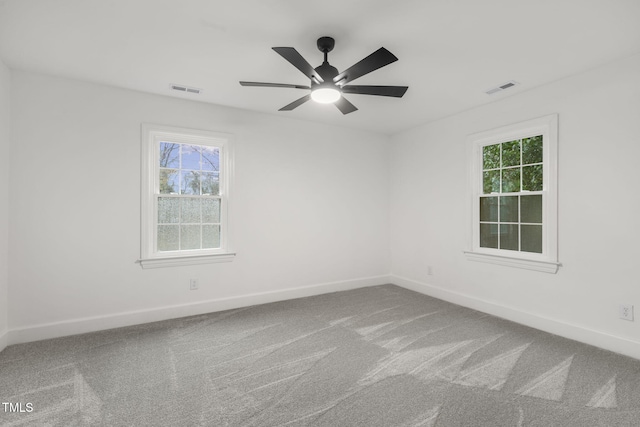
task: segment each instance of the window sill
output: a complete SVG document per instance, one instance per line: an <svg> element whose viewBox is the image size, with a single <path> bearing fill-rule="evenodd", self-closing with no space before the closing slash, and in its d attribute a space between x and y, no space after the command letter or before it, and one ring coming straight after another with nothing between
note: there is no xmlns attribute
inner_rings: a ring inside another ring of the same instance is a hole
<svg viewBox="0 0 640 427"><path fill-rule="evenodd" d="M472 261L489 263L530 270L544 272L552 274L557 273L558 269L561 264L556 262L542 261L532 260L487 254L475 252L465 251L464 253L468 260Z"/></svg>
<svg viewBox="0 0 640 427"><path fill-rule="evenodd" d="M194 265L214 263L229 262L233 261L236 255L235 253L223 253L219 254L187 256L183 256L160 258L141 259L136 261L144 269L169 267Z"/></svg>

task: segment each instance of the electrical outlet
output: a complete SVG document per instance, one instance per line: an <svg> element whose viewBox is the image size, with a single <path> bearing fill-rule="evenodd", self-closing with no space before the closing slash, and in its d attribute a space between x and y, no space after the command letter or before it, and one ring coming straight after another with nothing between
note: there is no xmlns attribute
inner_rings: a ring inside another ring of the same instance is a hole
<svg viewBox="0 0 640 427"><path fill-rule="evenodd" d="M199 283L198 279L192 279L194 278L190 279L190 290L197 290L199 287Z"/></svg>
<svg viewBox="0 0 640 427"><path fill-rule="evenodd" d="M427 268L427 274L429 275L433 275L433 269L431 265L428 265Z"/></svg>
<svg viewBox="0 0 640 427"><path fill-rule="evenodd" d="M633 309L633 305L628 305L620 304L619 307L619 318L624 320L633 321L634 319Z"/></svg>

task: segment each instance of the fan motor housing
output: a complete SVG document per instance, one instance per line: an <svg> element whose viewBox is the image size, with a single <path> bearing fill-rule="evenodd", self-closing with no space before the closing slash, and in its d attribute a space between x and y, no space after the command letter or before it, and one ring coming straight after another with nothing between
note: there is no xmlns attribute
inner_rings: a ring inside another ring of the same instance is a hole
<svg viewBox="0 0 640 427"><path fill-rule="evenodd" d="M331 66L328 62L324 62L323 64L315 68L315 71L321 76L324 81L325 82L321 84L329 84L333 85L333 78L337 76L339 72L335 67ZM312 80L311 83L312 88L319 85Z"/></svg>

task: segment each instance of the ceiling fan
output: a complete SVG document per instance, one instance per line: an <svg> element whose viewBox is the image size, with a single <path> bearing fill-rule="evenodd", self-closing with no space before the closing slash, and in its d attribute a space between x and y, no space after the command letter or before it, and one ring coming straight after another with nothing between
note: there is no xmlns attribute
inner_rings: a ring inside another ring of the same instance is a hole
<svg viewBox="0 0 640 427"><path fill-rule="evenodd" d="M333 38L324 36L317 39L317 48L324 53L324 62L314 69L300 54L294 47L273 47L273 49L310 79L310 86L290 84L239 81L242 86L274 87L310 90L310 93L281 108L279 111L291 111L311 99L320 103L334 103L343 114L347 114L357 110L353 104L344 98L343 94L358 94L384 96L401 98L409 88L405 86L390 86L348 85L349 82L398 60L393 54L383 47L342 72L340 72L328 63L328 53L333 50L335 43Z"/></svg>

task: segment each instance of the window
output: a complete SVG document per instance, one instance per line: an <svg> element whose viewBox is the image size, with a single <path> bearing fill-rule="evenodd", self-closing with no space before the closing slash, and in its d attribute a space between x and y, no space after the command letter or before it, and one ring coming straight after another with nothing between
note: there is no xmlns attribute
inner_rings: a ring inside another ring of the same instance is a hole
<svg viewBox="0 0 640 427"><path fill-rule="evenodd" d="M557 256L557 114L473 135L469 139L471 182L471 201L470 250L466 251L468 259L555 273L558 267Z"/></svg>
<svg viewBox="0 0 640 427"><path fill-rule="evenodd" d="M142 125L142 246L140 262L143 268L230 261L234 255L229 249L229 192L232 176L231 136L227 134L150 125Z"/></svg>

